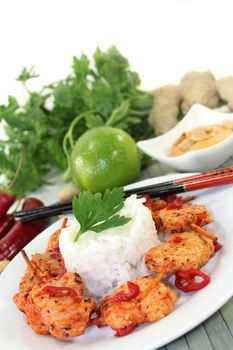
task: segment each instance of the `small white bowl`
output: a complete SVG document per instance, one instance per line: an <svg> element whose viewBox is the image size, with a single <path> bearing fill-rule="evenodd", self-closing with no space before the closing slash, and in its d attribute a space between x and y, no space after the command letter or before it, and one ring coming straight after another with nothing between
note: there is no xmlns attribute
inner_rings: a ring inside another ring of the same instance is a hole
<svg viewBox="0 0 233 350"><path fill-rule="evenodd" d="M181 171L204 171L216 168L226 161L230 157L233 155L233 134L217 144L204 149L191 151L179 156L173 157L169 157L168 155L174 143L183 132L187 132L197 127L206 125L219 124L224 120L233 120L233 113L224 113L211 109L199 104L194 104L182 120L172 129L163 135L148 140L140 141L137 144L142 151L153 158L174 168Z"/></svg>

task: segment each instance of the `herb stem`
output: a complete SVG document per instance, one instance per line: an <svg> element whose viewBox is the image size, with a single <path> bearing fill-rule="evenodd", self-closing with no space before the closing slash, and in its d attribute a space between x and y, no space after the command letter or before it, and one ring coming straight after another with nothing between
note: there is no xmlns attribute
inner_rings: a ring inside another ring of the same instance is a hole
<svg viewBox="0 0 233 350"><path fill-rule="evenodd" d="M16 171L14 176L11 182L8 187L9 189L13 189L12 188L14 185L17 179L19 174L22 167L23 160L24 156L23 151L21 148L20 156Z"/></svg>

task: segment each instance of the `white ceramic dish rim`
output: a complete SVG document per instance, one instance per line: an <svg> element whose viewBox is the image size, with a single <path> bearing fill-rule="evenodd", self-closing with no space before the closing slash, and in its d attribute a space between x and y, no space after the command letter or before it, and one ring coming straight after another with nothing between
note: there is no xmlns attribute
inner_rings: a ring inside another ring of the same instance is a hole
<svg viewBox="0 0 233 350"><path fill-rule="evenodd" d="M207 190L199 192L198 202L206 204L216 213L217 228L222 232L221 241L224 245L224 250L219 252L217 256L208 263L203 270L212 275L212 281L205 289L186 297L186 301L182 304L178 303L176 309L169 315L157 323L144 325L139 327L131 334L126 337L118 338L113 337L113 332L107 328L100 332L98 329L89 329L85 335L76 339L72 342L60 342L50 337L37 335L32 332L22 316L10 300L13 293L17 291L17 284L25 267L20 254L14 259L0 277L0 288L1 292L0 305L1 318L0 319L0 341L1 349L10 350L15 346L20 350L25 350L31 348L38 350L47 346L52 350L64 349L64 346L70 350L77 349L77 345L80 350L101 350L105 349L118 350L127 350L132 347L135 350L152 350L166 344L190 330L206 319L225 303L233 294L233 287L230 277L233 272L233 254L231 253L233 246L233 236L229 234L233 229L233 225L230 213L233 206L233 187L229 185L211 190ZM48 228L25 248L29 254L39 251L47 244L47 239L56 228L60 226L60 220ZM184 175L167 176L141 181L139 185L147 185L183 176ZM224 210L219 212L217 198L221 203L221 198L224 199ZM218 223L227 218L223 225L219 228ZM90 344L88 341L94 338L95 342ZM129 186L131 189L136 184ZM211 269L209 263L213 265ZM13 331L14 337L11 336Z"/></svg>
<svg viewBox="0 0 233 350"><path fill-rule="evenodd" d="M150 150L145 150L144 145L151 144L154 140L158 144L163 142L164 139L168 139L170 137L168 149L170 150L172 146L177 139L182 133L190 130L194 128L199 126L210 125L210 121L206 122L205 114L203 114L204 118L203 122L199 123L193 123L186 127L185 124L190 121L191 122L193 115L196 111L211 114L214 119L212 124L220 124L224 120L229 119L233 121L233 113L224 113L216 110L212 110L202 105L198 104L194 104L189 111L177 125L163 135L146 140L140 141L137 142L138 147L151 156L162 161L163 160L168 160L172 163L175 163L176 161L187 160L197 155L203 156L207 155L211 152L212 153L217 152L225 144L226 146L232 142L233 138L233 133L228 137L222 141L205 149L195 150L190 151L181 155L177 156L170 157L158 152L157 150L154 152ZM179 135L174 136L177 130L179 131Z"/></svg>

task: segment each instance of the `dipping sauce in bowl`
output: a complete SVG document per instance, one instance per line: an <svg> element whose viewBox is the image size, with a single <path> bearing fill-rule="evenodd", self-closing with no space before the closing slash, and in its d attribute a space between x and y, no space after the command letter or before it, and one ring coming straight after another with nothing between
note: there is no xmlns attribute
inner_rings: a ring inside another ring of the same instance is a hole
<svg viewBox="0 0 233 350"><path fill-rule="evenodd" d="M173 157L179 156L190 151L198 150L202 149L207 148L221 142L222 141L232 134L233 130L233 120L225 120L220 124L216 124L198 127L191 130L187 132L182 133L180 137L176 141L173 145L171 150L168 156Z"/></svg>

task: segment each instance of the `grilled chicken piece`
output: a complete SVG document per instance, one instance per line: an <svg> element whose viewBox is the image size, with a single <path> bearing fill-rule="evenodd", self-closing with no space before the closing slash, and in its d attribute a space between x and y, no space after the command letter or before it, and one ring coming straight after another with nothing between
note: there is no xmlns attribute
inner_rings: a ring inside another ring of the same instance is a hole
<svg viewBox="0 0 233 350"><path fill-rule="evenodd" d="M79 275L74 273L65 273L62 277L51 280L41 286L35 286L31 293L32 301L34 302L40 313L44 323L48 327L50 334L57 338L75 337L81 335L89 325L90 321L90 317L96 307L95 302L90 298L81 295L83 288L83 283Z"/></svg>
<svg viewBox="0 0 233 350"><path fill-rule="evenodd" d="M36 269L40 271L41 276L45 276L45 279L53 278L63 273L63 272L65 268L64 261L60 252L47 252L43 254L34 254L32 257L32 262Z"/></svg>
<svg viewBox="0 0 233 350"><path fill-rule="evenodd" d="M113 298L119 293L128 293L128 287L127 283L122 284L111 296L107 296L102 300L99 308L100 314L100 318L102 318L108 326L117 331L122 330L123 332L129 328L146 322L155 322L161 319L171 312L174 306L176 299L176 294L167 286L160 282L150 289L150 285L152 285L154 280L153 276L146 276L144 277L138 277L131 281L133 283L139 286L140 292L137 297L129 301L117 301ZM145 296L141 298L142 294L149 289L149 291Z"/></svg>
<svg viewBox="0 0 233 350"><path fill-rule="evenodd" d="M38 280L37 280L32 272L28 269L27 269L25 273L21 279L19 286L19 292L14 295L13 300L16 305L20 311L25 312L25 307L30 293L33 287L38 284Z"/></svg>
<svg viewBox="0 0 233 350"><path fill-rule="evenodd" d="M25 314L28 324L31 326L35 333L39 334L43 334L45 335L50 334L49 329L45 324L42 318L39 310L33 301L31 297L31 295L28 296L27 302L25 306Z"/></svg>
<svg viewBox="0 0 233 350"><path fill-rule="evenodd" d="M50 279L59 275L64 271L64 262L60 253L48 252L44 254L34 254L31 261L35 268L39 271L41 276L46 280ZM13 298L13 300L17 306L20 311L25 312L25 306L27 302L28 297L31 291L34 286L39 284L37 279L34 275L28 267L21 280L19 287L19 292Z"/></svg>
<svg viewBox="0 0 233 350"><path fill-rule="evenodd" d="M215 248L214 244L212 240L206 237L200 235L194 232L185 232L181 233L174 234L168 238L165 242L158 246L151 248L145 255L145 263L149 270L156 272L160 272L162 271L166 274L173 274L179 270L198 269L209 261L209 259L213 256L215 252Z"/></svg>
<svg viewBox="0 0 233 350"><path fill-rule="evenodd" d="M199 226L203 226L208 224L212 222L213 220L211 216L206 209L204 205L186 204L180 209L166 209L159 210L157 214L159 222L159 228L162 228L165 232L170 233L182 232L187 231L191 231L190 224L193 223Z"/></svg>
<svg viewBox="0 0 233 350"><path fill-rule="evenodd" d="M58 252L60 251L59 246L59 238L61 231L61 229L59 229L53 233L50 238L46 249L46 252Z"/></svg>
<svg viewBox="0 0 233 350"><path fill-rule="evenodd" d="M66 227L67 222L67 218L64 218L63 223L62 221L61 227L54 232L50 237L46 250L46 252L60 252L59 243L59 237L62 229Z"/></svg>

